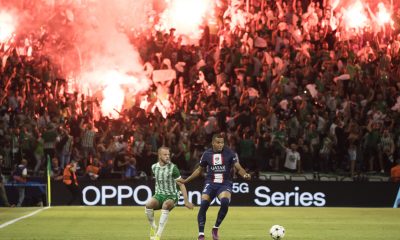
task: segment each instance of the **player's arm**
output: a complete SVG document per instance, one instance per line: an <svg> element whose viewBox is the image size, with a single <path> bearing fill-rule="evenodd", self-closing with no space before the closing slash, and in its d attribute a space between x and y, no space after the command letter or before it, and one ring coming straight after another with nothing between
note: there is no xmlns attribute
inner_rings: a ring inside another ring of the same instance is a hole
<svg viewBox="0 0 400 240"><path fill-rule="evenodd" d="M181 178L177 180L177 183L181 183L184 184L189 182L198 177L202 174L204 168L202 166L198 166L196 170L187 178L185 179Z"/></svg>
<svg viewBox="0 0 400 240"><path fill-rule="evenodd" d="M186 188L184 184L178 181L181 179L184 180L181 178L179 178L176 180L182 194L183 195L185 207L187 207L189 209L193 209L193 204L188 200L188 196Z"/></svg>
<svg viewBox="0 0 400 240"><path fill-rule="evenodd" d="M235 169L236 169L238 174L244 179L246 180L250 180L251 179L251 175L244 170L242 166L241 166L239 162L235 162L234 165Z"/></svg>

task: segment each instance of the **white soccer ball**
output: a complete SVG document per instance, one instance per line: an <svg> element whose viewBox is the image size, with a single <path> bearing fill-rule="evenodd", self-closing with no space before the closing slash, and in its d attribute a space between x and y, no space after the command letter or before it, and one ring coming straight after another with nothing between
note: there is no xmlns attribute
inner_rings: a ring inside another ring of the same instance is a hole
<svg viewBox="0 0 400 240"><path fill-rule="evenodd" d="M274 225L271 227L269 232L272 239L277 240L282 239L285 235L285 230L283 226L278 225Z"/></svg>

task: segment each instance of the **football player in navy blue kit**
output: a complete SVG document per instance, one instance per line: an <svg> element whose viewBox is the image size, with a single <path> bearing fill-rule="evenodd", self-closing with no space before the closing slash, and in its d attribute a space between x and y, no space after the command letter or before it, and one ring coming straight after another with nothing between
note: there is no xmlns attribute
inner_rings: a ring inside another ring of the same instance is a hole
<svg viewBox="0 0 400 240"><path fill-rule="evenodd" d="M232 168L234 167L239 175L244 179L247 180L251 179L251 175L247 173L239 163L238 155L230 149L224 146L224 137L220 134L215 134L212 138L212 148L206 150L201 157L199 166L188 178L177 180L184 184L200 176L205 169L206 171L206 176L205 185L202 194L201 206L198 215L198 223L199 233L198 240L202 240L205 239L204 234L204 229L206 221L206 213L212 200L217 196L221 203L216 222L212 230L212 234L213 240L218 240L218 230L220 225L227 214L232 192Z"/></svg>

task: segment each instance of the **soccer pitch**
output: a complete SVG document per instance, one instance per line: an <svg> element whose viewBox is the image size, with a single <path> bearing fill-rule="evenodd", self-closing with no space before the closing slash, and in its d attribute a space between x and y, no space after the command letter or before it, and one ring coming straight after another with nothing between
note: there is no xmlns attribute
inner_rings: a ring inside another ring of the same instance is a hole
<svg viewBox="0 0 400 240"><path fill-rule="evenodd" d="M270 239L268 232L270 227L275 224L283 225L286 230L285 240L338 240L400 239L400 210L388 208L304 208L252 207L230 207L228 214L220 228L220 239L224 240L245 239ZM4 227L4 223L27 215L38 210L40 208L0 208L0 239L9 240L41 240L60 239L83 240L128 240L137 239L143 240L148 239L149 226L144 214L144 207L51 207ZM193 211L182 207L177 207L171 213L162 239L169 240L197 240L197 216L198 206ZM219 207L210 207L207 216L206 239L211 239L210 232L216 218ZM160 214L157 210L156 214L157 220Z"/></svg>

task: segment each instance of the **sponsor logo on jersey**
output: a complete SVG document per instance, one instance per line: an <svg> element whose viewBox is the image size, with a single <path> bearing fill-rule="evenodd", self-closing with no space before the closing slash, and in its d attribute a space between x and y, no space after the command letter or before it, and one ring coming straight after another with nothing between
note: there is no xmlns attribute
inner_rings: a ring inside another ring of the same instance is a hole
<svg viewBox="0 0 400 240"><path fill-rule="evenodd" d="M219 165L215 166L211 166L210 169L214 172L225 172L226 170L226 166L224 165Z"/></svg>
<svg viewBox="0 0 400 240"><path fill-rule="evenodd" d="M221 165L223 164L222 155L220 154L213 154L213 158L212 163L213 166L217 165Z"/></svg>

